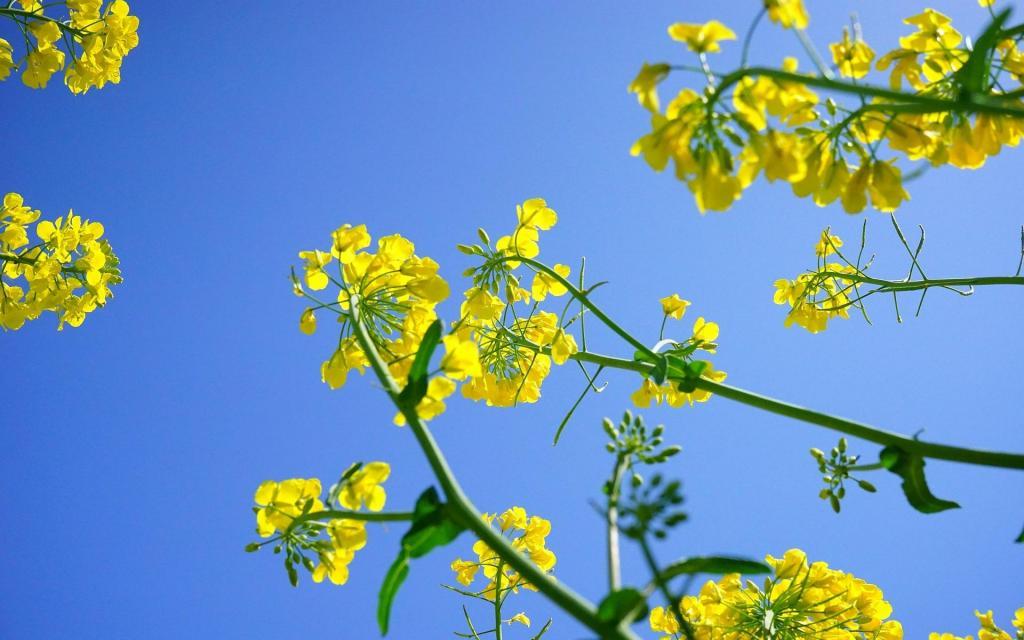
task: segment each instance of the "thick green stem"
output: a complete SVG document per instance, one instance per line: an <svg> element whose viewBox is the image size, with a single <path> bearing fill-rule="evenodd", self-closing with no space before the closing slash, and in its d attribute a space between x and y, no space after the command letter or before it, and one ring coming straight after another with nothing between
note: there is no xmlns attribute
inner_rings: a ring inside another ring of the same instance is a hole
<svg viewBox="0 0 1024 640"><path fill-rule="evenodd" d="M696 381L697 387L749 406L831 429L878 444L896 446L905 451L929 458L979 465L1015 469L1024 469L1024 454L1018 454L966 448L928 442L798 406L728 385L701 378ZM586 352L578 352L571 357L582 362L590 362L610 367L648 374L653 368L652 364Z"/></svg>
<svg viewBox="0 0 1024 640"><path fill-rule="evenodd" d="M996 276L951 278L893 281L871 277L861 273L848 273L824 271L820 275L862 283L878 285L884 291L913 291L936 287L979 286L1004 285L1024 285L1024 276Z"/></svg>
<svg viewBox="0 0 1024 640"><path fill-rule="evenodd" d="M738 83L747 77L762 76L785 82L791 82L847 94L876 97L901 103L918 105L925 109L922 113L935 112L967 112L1024 117L1024 108L1006 105L1004 97L996 95L966 95L954 100L940 98L922 94L914 94L868 85L785 71L768 67L750 67L734 71L724 76L708 98L707 108L709 111L729 87ZM884 106L880 105L878 110L884 110Z"/></svg>
<svg viewBox="0 0 1024 640"><path fill-rule="evenodd" d="M287 529L291 530L305 522L340 519L356 520L370 522L389 522L412 521L414 517L413 512L363 512L344 510L324 510L322 511L312 512L295 517Z"/></svg>
<svg viewBox="0 0 1024 640"><path fill-rule="evenodd" d="M499 561L495 578L494 610L495 640L502 640L503 631L502 626L502 618L501 614L502 600L501 596L503 577L504 563Z"/></svg>
<svg viewBox="0 0 1024 640"><path fill-rule="evenodd" d="M609 588L609 593L620 589L621 583L620 554L618 520L618 503L620 498L622 477L627 465L627 457L622 454L617 455L610 483L606 514L607 538L607 564Z"/></svg>
<svg viewBox="0 0 1024 640"><path fill-rule="evenodd" d="M628 628L610 628L599 620L594 605L564 585L552 579L484 521L457 481L444 456L426 425L418 416L414 407L409 407L399 400L400 389L374 345L358 313L359 305L353 302L351 318L355 335L375 374L394 404L404 415L448 501L448 506L461 524L466 527L557 606L603 638L611 640L639 640Z"/></svg>

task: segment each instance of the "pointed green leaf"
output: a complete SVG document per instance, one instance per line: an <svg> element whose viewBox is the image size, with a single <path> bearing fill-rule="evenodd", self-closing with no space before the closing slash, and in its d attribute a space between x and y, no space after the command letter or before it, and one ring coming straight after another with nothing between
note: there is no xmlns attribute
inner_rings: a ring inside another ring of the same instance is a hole
<svg viewBox="0 0 1024 640"><path fill-rule="evenodd" d="M634 588L627 587L610 593L598 604L597 615L598 619L612 627L618 626L622 621L627 619L631 622L646 615L647 611L646 600L642 593Z"/></svg>
<svg viewBox="0 0 1024 640"><path fill-rule="evenodd" d="M993 51L998 43L1003 25L1011 12L1008 8L996 14L984 31L976 40L967 61L956 74L963 88L970 93L981 93L987 90L987 83L991 68Z"/></svg>
<svg viewBox="0 0 1024 640"><path fill-rule="evenodd" d="M917 510L923 513L935 513L961 507L958 503L952 501L940 499L932 494L926 482L924 472L925 461L922 456L909 453L895 446L887 446L880 453L880 460L884 467L903 478L902 487L908 502Z"/></svg>
<svg viewBox="0 0 1024 640"><path fill-rule="evenodd" d="M382 635L386 635L390 616L390 610L398 589L408 576L410 559L422 557L435 548L446 545L454 540L465 529L452 519L447 506L442 502L435 487L430 487L419 496L414 507L412 525L402 538L399 554L386 576L379 593L377 616Z"/></svg>
<svg viewBox="0 0 1024 640"><path fill-rule="evenodd" d="M665 567L660 576L663 580L670 580L680 575L701 573L721 575L732 573L757 574L766 574L772 571L771 567L759 561L729 556L700 556L679 560Z"/></svg>
<svg viewBox="0 0 1024 640"><path fill-rule="evenodd" d="M427 376L430 360L441 339L442 325L440 320L435 320L425 332L411 366L406 386L399 395L399 402L407 407L414 408L426 394L428 386Z"/></svg>
<svg viewBox="0 0 1024 640"><path fill-rule="evenodd" d="M386 575L378 596L377 620L382 636L388 633L391 607L398 590L409 574L409 557L404 548L389 569Z"/></svg>
<svg viewBox="0 0 1024 640"><path fill-rule="evenodd" d="M1014 542L1017 543L1024 543L1024 530L1023 528L1019 536L1016 538Z"/></svg>

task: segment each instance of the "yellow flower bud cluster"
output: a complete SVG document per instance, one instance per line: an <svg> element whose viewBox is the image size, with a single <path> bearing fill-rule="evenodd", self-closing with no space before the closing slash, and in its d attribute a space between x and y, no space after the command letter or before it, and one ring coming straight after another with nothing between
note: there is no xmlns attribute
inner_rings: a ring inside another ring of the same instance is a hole
<svg viewBox="0 0 1024 640"><path fill-rule="evenodd" d="M642 156L655 171L663 171L671 160L677 178L690 188L699 212L728 210L761 173L769 182L788 181L795 196L811 198L822 208L838 200L847 213L859 213L869 205L880 211L892 212L910 197L903 186L901 163L927 161L931 166L947 165L975 170L1004 146L1016 146L1024 135L1024 118L1010 115L972 114L954 109L924 109L879 99L843 106L830 99L822 103L819 96L796 78L742 75L726 86L708 67L707 54L719 50L718 41L734 38L733 32L716 20L702 25L681 23L670 26L670 35L699 55L707 82L703 94L684 87L661 111L657 88L673 70L667 63L645 64L628 88L651 115L651 131L634 143L632 154ZM929 9L904 21L917 30L900 39L900 46L878 59L873 68L881 73L891 68L888 81L893 90L901 90L905 82L915 93L952 101L957 99L961 78L957 75L971 54L966 42L944 14ZM871 72L876 53L863 39L844 30L842 38L830 47L835 67L843 78L864 79ZM1011 81L1024 82L1024 56L1018 48L1020 35L998 42L986 90L1006 92ZM797 3L768 2L769 16L774 11L779 22L799 27L803 7ZM797 74L796 58L785 58L780 71L791 76ZM999 104L1024 108L1020 97L1006 97ZM893 154L881 158L883 141ZM731 106L724 102L731 88Z"/></svg>
<svg viewBox="0 0 1024 640"><path fill-rule="evenodd" d="M83 219L72 212L55 220L40 220L41 212L26 206L21 194L7 193L0 207L0 326L5 330L18 330L28 320L36 319L49 310L59 318L58 331L66 324L76 328L83 323L87 314L104 305L112 295L109 287L122 282L118 259L105 237L103 224ZM29 226L36 222L34 231L38 242L30 240Z"/></svg>
<svg viewBox="0 0 1024 640"><path fill-rule="evenodd" d="M717 581L708 581L696 596L685 596L678 605L696 640L738 640L752 638L830 638L836 640L902 640L903 632L900 622L888 619L893 610L878 587L850 574L830 568L823 562L808 563L805 552L791 548L781 559L768 555L765 561L774 568L774 575L759 586L751 580L744 582L740 574L730 574ZM649 623L652 630L664 634L661 640L675 640L684 637L679 621L671 609L657 607L650 612Z"/></svg>
<svg viewBox="0 0 1024 640"><path fill-rule="evenodd" d="M335 518L325 522L315 519L316 514L326 510L325 502L321 500L322 486L320 480L295 478L279 482L267 481L261 484L255 492L257 532L262 538L268 538L279 532L278 540L286 547L290 566L297 563L304 565L311 572L313 581L319 583L326 579L337 585L345 584L349 577L349 566L357 551L365 547L367 540L365 521L351 518ZM377 461L360 466L331 491L340 506L352 511L358 511L364 507L373 512L382 510L386 501L386 494L382 486L390 474L390 465ZM318 560L316 565L303 554L305 550L314 551ZM294 521L301 516L314 516L296 526Z"/></svg>
<svg viewBox="0 0 1024 640"><path fill-rule="evenodd" d="M123 0L114 0L105 4L102 0L67 0L62 3L44 5L37 0L18 0L23 12L15 19L26 34L26 56L16 61L13 48L8 41L0 38L0 80L6 79L14 69L22 69L22 83L31 88L45 88L54 74L64 68L64 82L72 93L83 94L93 88L102 88L108 83L119 84L122 61L139 43L138 31L139 21L137 16L130 15L129 5ZM55 6L64 6L63 18L56 18L45 14L44 10L50 10ZM71 55L71 63L65 67L67 53Z"/></svg>
<svg viewBox="0 0 1024 640"><path fill-rule="evenodd" d="M1012 635L995 624L991 609L985 613L974 611L980 624L980 628L977 635L978 640L1024 640L1024 607L1016 609L1012 623L1016 634ZM973 640L972 636L961 637L950 633L933 633L929 634L929 640Z"/></svg>
<svg viewBox="0 0 1024 640"><path fill-rule="evenodd" d="M565 282L571 271L567 265L557 264L552 267L553 274L535 267L530 289L525 288L517 271L524 264L515 258L535 258L539 253L539 232L549 230L557 223L557 214L542 198L532 198L517 206L517 224L512 234L500 237L492 249L487 232L479 231L483 245L459 245L463 252L484 258L484 264L466 272L473 277L473 285L464 294L460 320L455 325L455 335L478 344L481 367L480 374L472 376L462 388L463 396L476 401L485 401L490 406L508 407L520 403L534 403L541 397L541 386L554 364L563 364L579 349L574 336L568 332L558 314L538 309L538 303L569 293Z"/></svg>
<svg viewBox="0 0 1024 640"><path fill-rule="evenodd" d="M513 547L523 553L545 573L551 573L556 563L556 555L546 547L546 539L551 530L551 522L538 516L529 516L522 507L512 507L501 514L483 514L483 518L488 525L497 524L503 536L509 539ZM474 582L481 567L488 583L477 595L492 600L501 599L509 592L518 593L520 588L536 591L536 587L511 568L482 540L477 540L471 549L478 556L476 561L458 558L450 564L459 584L469 587Z"/></svg>
<svg viewBox="0 0 1024 640"><path fill-rule="evenodd" d="M822 231L821 237L815 247L817 262L816 268L799 275L793 280L779 279L775 281L774 303L780 305L788 305L790 309L785 320L785 327L797 325L812 333L818 333L826 329L829 320L836 318L849 319L849 308L860 306L859 283L855 280L845 276L862 274L866 266L859 267L847 261L839 250L843 245L843 240L826 229ZM843 261L827 260L830 256L838 256Z"/></svg>

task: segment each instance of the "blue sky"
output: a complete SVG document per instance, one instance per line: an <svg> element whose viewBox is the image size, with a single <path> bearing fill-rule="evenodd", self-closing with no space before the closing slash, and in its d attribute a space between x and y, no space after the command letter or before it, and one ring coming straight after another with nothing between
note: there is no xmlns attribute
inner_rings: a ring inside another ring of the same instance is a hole
<svg viewBox="0 0 1024 640"><path fill-rule="evenodd" d="M853 238L866 217L877 273L901 276L907 262L881 213L852 216L793 198L785 185L757 184L727 214L700 217L685 187L627 154L647 119L625 87L643 61L690 61L664 33L668 23L717 18L741 32L757 3L367 3L215 3L185 10L176 3L137 1L142 43L125 62L122 84L75 99L59 86L33 93L13 81L0 84L4 125L0 191L18 191L49 216L74 211L104 222L127 278L112 302L78 329L57 333L51 317L0 337L5 360L2 494L7 514L0 565L0 628L8 638L151 637L375 637L375 595L403 528L373 528L344 588L304 582L293 590L275 556L241 552L253 537L252 491L265 478L333 477L353 460L390 460L389 507L405 509L432 480L409 432L390 425L393 411L368 377L332 393L318 379L332 340L327 330L308 338L296 330L301 309L286 278L299 250L328 246L330 231L345 222L366 223L376 236L402 232L439 263L457 292L468 260L453 249L481 226L498 235L511 228L516 202L542 195L560 213L560 224L542 240L543 258L575 265L585 254L591 278L610 280L597 299L614 318L652 343L657 337L660 297L676 291L723 328L716 363L735 385L941 442L1024 451L1019 404L1024 292L994 287L967 299L929 293L922 316L897 325L889 302L873 300L874 326L850 319L817 336L782 327L783 311L772 303L772 281L806 269L822 227ZM693 409L646 411L684 450L669 469L683 479L691 521L656 551L664 559L723 551L757 557L794 547L882 586L909 638L935 631L976 633L973 610L993 608L1004 624L1021 601L1024 547L1010 544L1024 520L1024 474L929 461L928 476L935 493L965 508L929 517L909 509L892 474L875 474L876 496L853 491L837 517L816 496L820 480L807 448L834 446L834 434L719 399ZM557 449L549 438L582 383L569 367L550 376L541 403L508 412L456 400L432 428L478 507L493 511L515 504L552 519L558 577L596 601L605 585L601 523L590 506L610 468L599 421L621 413L637 380L610 374L608 391L584 403ZM978 172L937 169L908 186L913 198L899 213L905 227L927 226L925 265L937 276L1011 274L1017 265L1021 216L1013 202L1020 173L1020 151L1008 149ZM468 536L417 563L396 604L393 638L442 637L461 627L460 599L438 586L453 581L447 564L472 546ZM856 10L876 51L893 47L916 3L811 2L811 36L824 47ZM800 50L792 34L764 24L753 43L752 58L770 63ZM555 614L554 639L586 635L534 594L509 605L540 620ZM965 33L978 33L985 15L973 2L940 2ZM636 552L625 556L627 583L646 580ZM627 355L631 352L604 335L599 350ZM723 69L737 62L734 43L714 63ZM878 447L852 440L853 449L873 459ZM439 310L449 319L458 311L452 299Z"/></svg>

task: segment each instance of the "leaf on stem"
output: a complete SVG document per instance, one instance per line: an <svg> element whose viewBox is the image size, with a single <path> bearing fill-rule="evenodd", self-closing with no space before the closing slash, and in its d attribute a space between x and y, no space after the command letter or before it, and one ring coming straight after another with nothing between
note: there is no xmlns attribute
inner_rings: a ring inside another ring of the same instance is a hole
<svg viewBox="0 0 1024 640"><path fill-rule="evenodd" d="M880 461L885 468L903 478L902 488L910 505L920 512L930 514L961 507L958 503L952 501L940 499L932 494L926 482L924 472L925 461L921 455L909 453L895 446L887 446L880 453Z"/></svg>
<svg viewBox="0 0 1024 640"><path fill-rule="evenodd" d="M616 627L625 620L628 624L637 619L641 618L647 614L646 598L638 589L627 587L613 591L603 598L597 607L597 616L600 621L612 627Z"/></svg>
<svg viewBox="0 0 1024 640"><path fill-rule="evenodd" d="M437 490L432 486L420 495L416 503L411 527L402 538L400 552L387 573L379 593L377 614L378 624L383 636L388 632L391 607L397 591L408 575L410 559L425 556L434 548L446 545L454 540L465 529L452 519L446 506L440 499Z"/></svg>
<svg viewBox="0 0 1024 640"><path fill-rule="evenodd" d="M1002 27L1011 12L1008 8L996 14L976 41L966 63L956 73L963 89L971 94L986 92L986 82L990 72L993 52L1001 36Z"/></svg>
<svg viewBox="0 0 1024 640"><path fill-rule="evenodd" d="M399 395L399 401L403 406L414 409L427 393L428 383L427 377L430 360L441 339L442 325L440 320L435 320L425 332L418 349L409 373L407 383Z"/></svg>
<svg viewBox="0 0 1024 640"><path fill-rule="evenodd" d="M759 561L729 556L700 556L683 559L674 562L663 569L660 574L660 579L666 581L682 575L703 573L721 575L732 573L757 574L766 574L772 571L771 567Z"/></svg>

